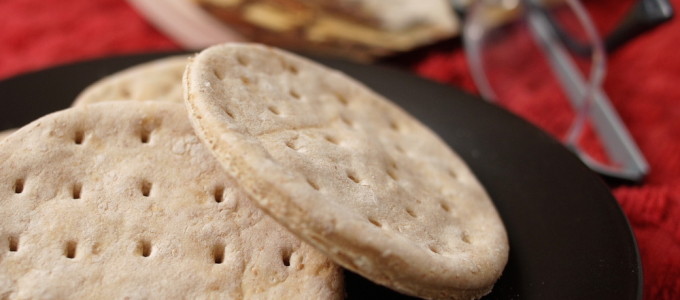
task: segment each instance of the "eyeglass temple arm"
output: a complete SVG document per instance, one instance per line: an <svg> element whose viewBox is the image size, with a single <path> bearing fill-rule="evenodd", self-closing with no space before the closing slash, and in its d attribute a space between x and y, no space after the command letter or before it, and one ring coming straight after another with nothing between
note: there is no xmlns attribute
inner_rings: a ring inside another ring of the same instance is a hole
<svg viewBox="0 0 680 300"><path fill-rule="evenodd" d="M607 52L612 52L629 41L643 33L673 18L675 11L668 0L640 0L630 9L626 15L614 29L604 38L604 45ZM560 23L554 20L554 16L549 13L543 5L541 0L524 0L529 8L544 15L550 23L552 28L560 39L571 52L584 56L591 56L591 50L589 46L582 43L570 36L560 25Z"/></svg>
<svg viewBox="0 0 680 300"><path fill-rule="evenodd" d="M622 45L639 35L673 18L675 11L668 0L640 0L632 7L624 18L617 26L605 39L605 46L608 52L613 51Z"/></svg>

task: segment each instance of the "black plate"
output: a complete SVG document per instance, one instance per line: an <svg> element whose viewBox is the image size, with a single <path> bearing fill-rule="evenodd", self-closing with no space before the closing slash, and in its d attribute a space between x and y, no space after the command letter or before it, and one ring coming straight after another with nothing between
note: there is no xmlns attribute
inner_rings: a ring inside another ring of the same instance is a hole
<svg viewBox="0 0 680 300"><path fill-rule="evenodd" d="M509 234L511 251L509 262L502 276L487 299L642 299L642 278L639 255L630 227L618 204L602 181L565 148L538 129L505 111L455 89L419 78L409 74L384 67L359 65L340 61L321 59L323 63L352 75L399 104L433 129L463 157L487 189L502 216ZM0 82L0 95L3 109L0 113L0 129L19 127L47 113L68 107L79 92L92 82L119 69L170 54L159 53L109 58L63 66L16 77ZM392 299L406 297L374 284L348 271L346 286L348 298Z"/></svg>

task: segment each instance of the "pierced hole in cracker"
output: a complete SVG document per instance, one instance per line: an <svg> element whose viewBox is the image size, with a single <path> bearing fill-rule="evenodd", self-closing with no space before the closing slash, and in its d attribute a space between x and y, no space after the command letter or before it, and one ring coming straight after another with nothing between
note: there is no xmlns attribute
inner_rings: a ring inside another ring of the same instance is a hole
<svg viewBox="0 0 680 300"><path fill-rule="evenodd" d="M414 210L410 208L406 208L405 210L408 215L414 218L418 217L417 216L417 215Z"/></svg>
<svg viewBox="0 0 680 300"><path fill-rule="evenodd" d="M298 68L294 65L290 64L287 64L287 70L291 73L295 75L297 75L299 72Z"/></svg>
<svg viewBox="0 0 680 300"><path fill-rule="evenodd" d="M388 168L386 172L390 178L395 181L398 181L399 179L399 178L396 172L397 171L392 168L389 169Z"/></svg>
<svg viewBox="0 0 680 300"><path fill-rule="evenodd" d="M101 251L101 247L100 243L96 242L92 245L91 249L91 253L95 255L98 255Z"/></svg>
<svg viewBox="0 0 680 300"><path fill-rule="evenodd" d="M351 119L348 118L344 116L340 116L340 120L346 125L349 127L354 127L354 125Z"/></svg>
<svg viewBox="0 0 680 300"><path fill-rule="evenodd" d="M143 257L148 257L151 255L152 251L152 247L151 243L147 240L140 240L138 243L138 251L141 255Z"/></svg>
<svg viewBox="0 0 680 300"><path fill-rule="evenodd" d="M459 176L457 174L453 169L449 169L447 172L447 174L451 177L455 179Z"/></svg>
<svg viewBox="0 0 680 300"><path fill-rule="evenodd" d="M222 80L224 76L220 71L221 70L215 69L213 69L213 73L214 75L218 80Z"/></svg>
<svg viewBox="0 0 680 300"><path fill-rule="evenodd" d="M343 95L339 93L334 93L335 98L343 105L348 105L349 103L348 99Z"/></svg>
<svg viewBox="0 0 680 300"><path fill-rule="evenodd" d="M235 118L232 112L226 108L224 108L224 111L230 118L235 119Z"/></svg>
<svg viewBox="0 0 680 300"><path fill-rule="evenodd" d="M242 78L240 78L243 84L245 85L249 85L251 82L251 81L248 77L242 76L240 77Z"/></svg>
<svg viewBox="0 0 680 300"><path fill-rule="evenodd" d="M337 145L339 144L339 140L336 137L328 135L324 137L326 141L327 141L333 144Z"/></svg>
<svg viewBox="0 0 680 300"><path fill-rule="evenodd" d="M132 95L132 91L131 93L130 86L128 85L124 85L121 90L121 94L122 98L130 98Z"/></svg>
<svg viewBox="0 0 680 300"><path fill-rule="evenodd" d="M282 58L279 59L279 60L281 64L282 68L291 73L296 76L299 72L298 68L294 65L289 63L289 62Z"/></svg>
<svg viewBox="0 0 680 300"><path fill-rule="evenodd" d="M461 239L464 243L469 244L471 244L471 242L469 234L467 232L463 232L461 235Z"/></svg>
<svg viewBox="0 0 680 300"><path fill-rule="evenodd" d="M347 172L347 177L354 182L358 184L359 183L361 182L360 178L354 173L350 171Z"/></svg>
<svg viewBox="0 0 680 300"><path fill-rule="evenodd" d="M145 197L149 197L152 187L152 183L149 182L145 180L143 182L142 180L141 187L142 195Z"/></svg>
<svg viewBox="0 0 680 300"><path fill-rule="evenodd" d="M20 179L22 178L18 179L17 179L14 184L14 192L17 194L21 194L24 190L24 186L25 184L24 179Z"/></svg>
<svg viewBox="0 0 680 300"><path fill-rule="evenodd" d="M283 249L281 254L282 262L284 266L289 267L291 264L292 251L289 249Z"/></svg>
<svg viewBox="0 0 680 300"><path fill-rule="evenodd" d="M222 264L224 261L224 256L225 248L224 244L220 243L218 243L213 246L212 251L213 260L215 264Z"/></svg>
<svg viewBox="0 0 680 300"><path fill-rule="evenodd" d="M82 184L80 183L74 183L72 187L72 198L75 199L79 199L81 198Z"/></svg>
<svg viewBox="0 0 680 300"><path fill-rule="evenodd" d="M437 246L433 245L429 245L428 247L431 252L438 254L440 254L440 250Z"/></svg>
<svg viewBox="0 0 680 300"><path fill-rule="evenodd" d="M390 120L389 122L389 126L392 130L396 131L400 131L401 128L397 122L393 120Z"/></svg>
<svg viewBox="0 0 680 300"><path fill-rule="evenodd" d="M314 189L318 191L319 189L320 191L320 188L317 183L316 183L310 179L307 179L307 183Z"/></svg>
<svg viewBox="0 0 680 300"><path fill-rule="evenodd" d="M76 255L77 249L77 243L74 241L67 241L64 250L64 256L70 259L74 259Z"/></svg>
<svg viewBox="0 0 680 300"><path fill-rule="evenodd" d="M244 57L240 55L237 55L236 58L237 62L242 66L247 66L249 63L249 61Z"/></svg>
<svg viewBox="0 0 680 300"><path fill-rule="evenodd" d="M296 91L292 89L289 91L289 95L295 99L300 100L301 98L300 94Z"/></svg>
<svg viewBox="0 0 680 300"><path fill-rule="evenodd" d="M295 143L295 140L288 140L290 141L286 141L285 143L288 148L295 150L299 150L300 148L300 146Z"/></svg>
<svg viewBox="0 0 680 300"><path fill-rule="evenodd" d="M274 114L275 115L280 115L281 112L280 111L277 107L273 106L268 106L268 110Z"/></svg>
<svg viewBox="0 0 680 300"><path fill-rule="evenodd" d="M220 203L224 200L224 188L223 186L219 186L215 188L213 194L215 202Z"/></svg>
<svg viewBox="0 0 680 300"><path fill-rule="evenodd" d="M370 223L377 227L381 228L382 226L382 224L378 221L373 218L369 217L368 220Z"/></svg>
<svg viewBox="0 0 680 300"><path fill-rule="evenodd" d="M145 144L149 143L151 134L151 130L146 128L142 128L140 131L140 139L141 143Z"/></svg>
<svg viewBox="0 0 680 300"><path fill-rule="evenodd" d="M84 131L80 130L77 130L74 134L74 142L76 145L80 145L83 143L84 139Z"/></svg>
<svg viewBox="0 0 680 300"><path fill-rule="evenodd" d="M11 235L8 237L9 247L9 251L12 252L17 252L19 247L19 238L16 236Z"/></svg>
<svg viewBox="0 0 680 300"><path fill-rule="evenodd" d="M441 209L445 211L446 212L450 212L451 208L450 207L447 203L443 202L441 202L440 205Z"/></svg>

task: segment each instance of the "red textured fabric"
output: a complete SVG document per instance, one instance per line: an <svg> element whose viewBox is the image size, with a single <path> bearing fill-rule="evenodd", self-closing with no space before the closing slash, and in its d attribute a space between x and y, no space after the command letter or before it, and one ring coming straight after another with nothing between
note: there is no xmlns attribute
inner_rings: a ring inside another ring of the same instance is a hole
<svg viewBox="0 0 680 300"><path fill-rule="evenodd" d="M18 73L42 68L53 65L91 58L117 54L145 51L178 49L177 45L168 38L162 35L141 17L124 0L70 0L66 1L52 0L0 0L0 78L4 78Z"/></svg>
<svg viewBox="0 0 680 300"><path fill-rule="evenodd" d="M645 299L680 299L680 171L680 65L680 57L677 53L680 40L680 20L677 19L626 45L610 57L605 89L651 165L651 173L642 185L613 187L612 191L630 220L639 244L645 276L644 291ZM73 61L116 54L146 51L180 49L176 44L153 28L123 0L0 0L0 79L24 72ZM426 77L476 92L463 52L457 49L449 52L433 52L414 66L414 71ZM587 2L588 7L602 32L610 30L633 1L602 0ZM546 113L540 110L524 109L520 108L516 111L530 121L549 130L557 112ZM551 91L544 89L526 90L536 97ZM519 73L518 80L529 80L532 75ZM680 0L673 0L674 7L680 8Z"/></svg>

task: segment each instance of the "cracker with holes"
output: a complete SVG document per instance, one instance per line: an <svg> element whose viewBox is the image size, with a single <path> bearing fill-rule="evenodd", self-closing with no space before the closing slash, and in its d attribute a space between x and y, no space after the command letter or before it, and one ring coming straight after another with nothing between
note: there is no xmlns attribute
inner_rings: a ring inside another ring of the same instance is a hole
<svg viewBox="0 0 680 300"><path fill-rule="evenodd" d="M168 57L137 65L123 70L105 77L90 85L79 94L73 104L75 106L107 101L116 100L157 101L182 102L181 78L187 63L187 56L182 55Z"/></svg>
<svg viewBox="0 0 680 300"><path fill-rule="evenodd" d="M343 296L341 270L324 256L298 239L254 206L193 133L183 104L127 101L102 103L73 108L46 116L22 128L3 142L0 151L0 245L0 298L43 299L94 299L102 297L120 299L179 299L183 298L238 299L337 299Z"/></svg>
<svg viewBox="0 0 680 300"><path fill-rule="evenodd" d="M192 59L184 76L185 99L191 119L198 136L260 206L282 224L340 264L376 282L408 294L428 298L470 299L487 294L504 269L509 249L505 229L493 204L480 184L460 158L431 131L401 109L354 80L340 73L283 51L256 45L234 44L210 47Z"/></svg>

